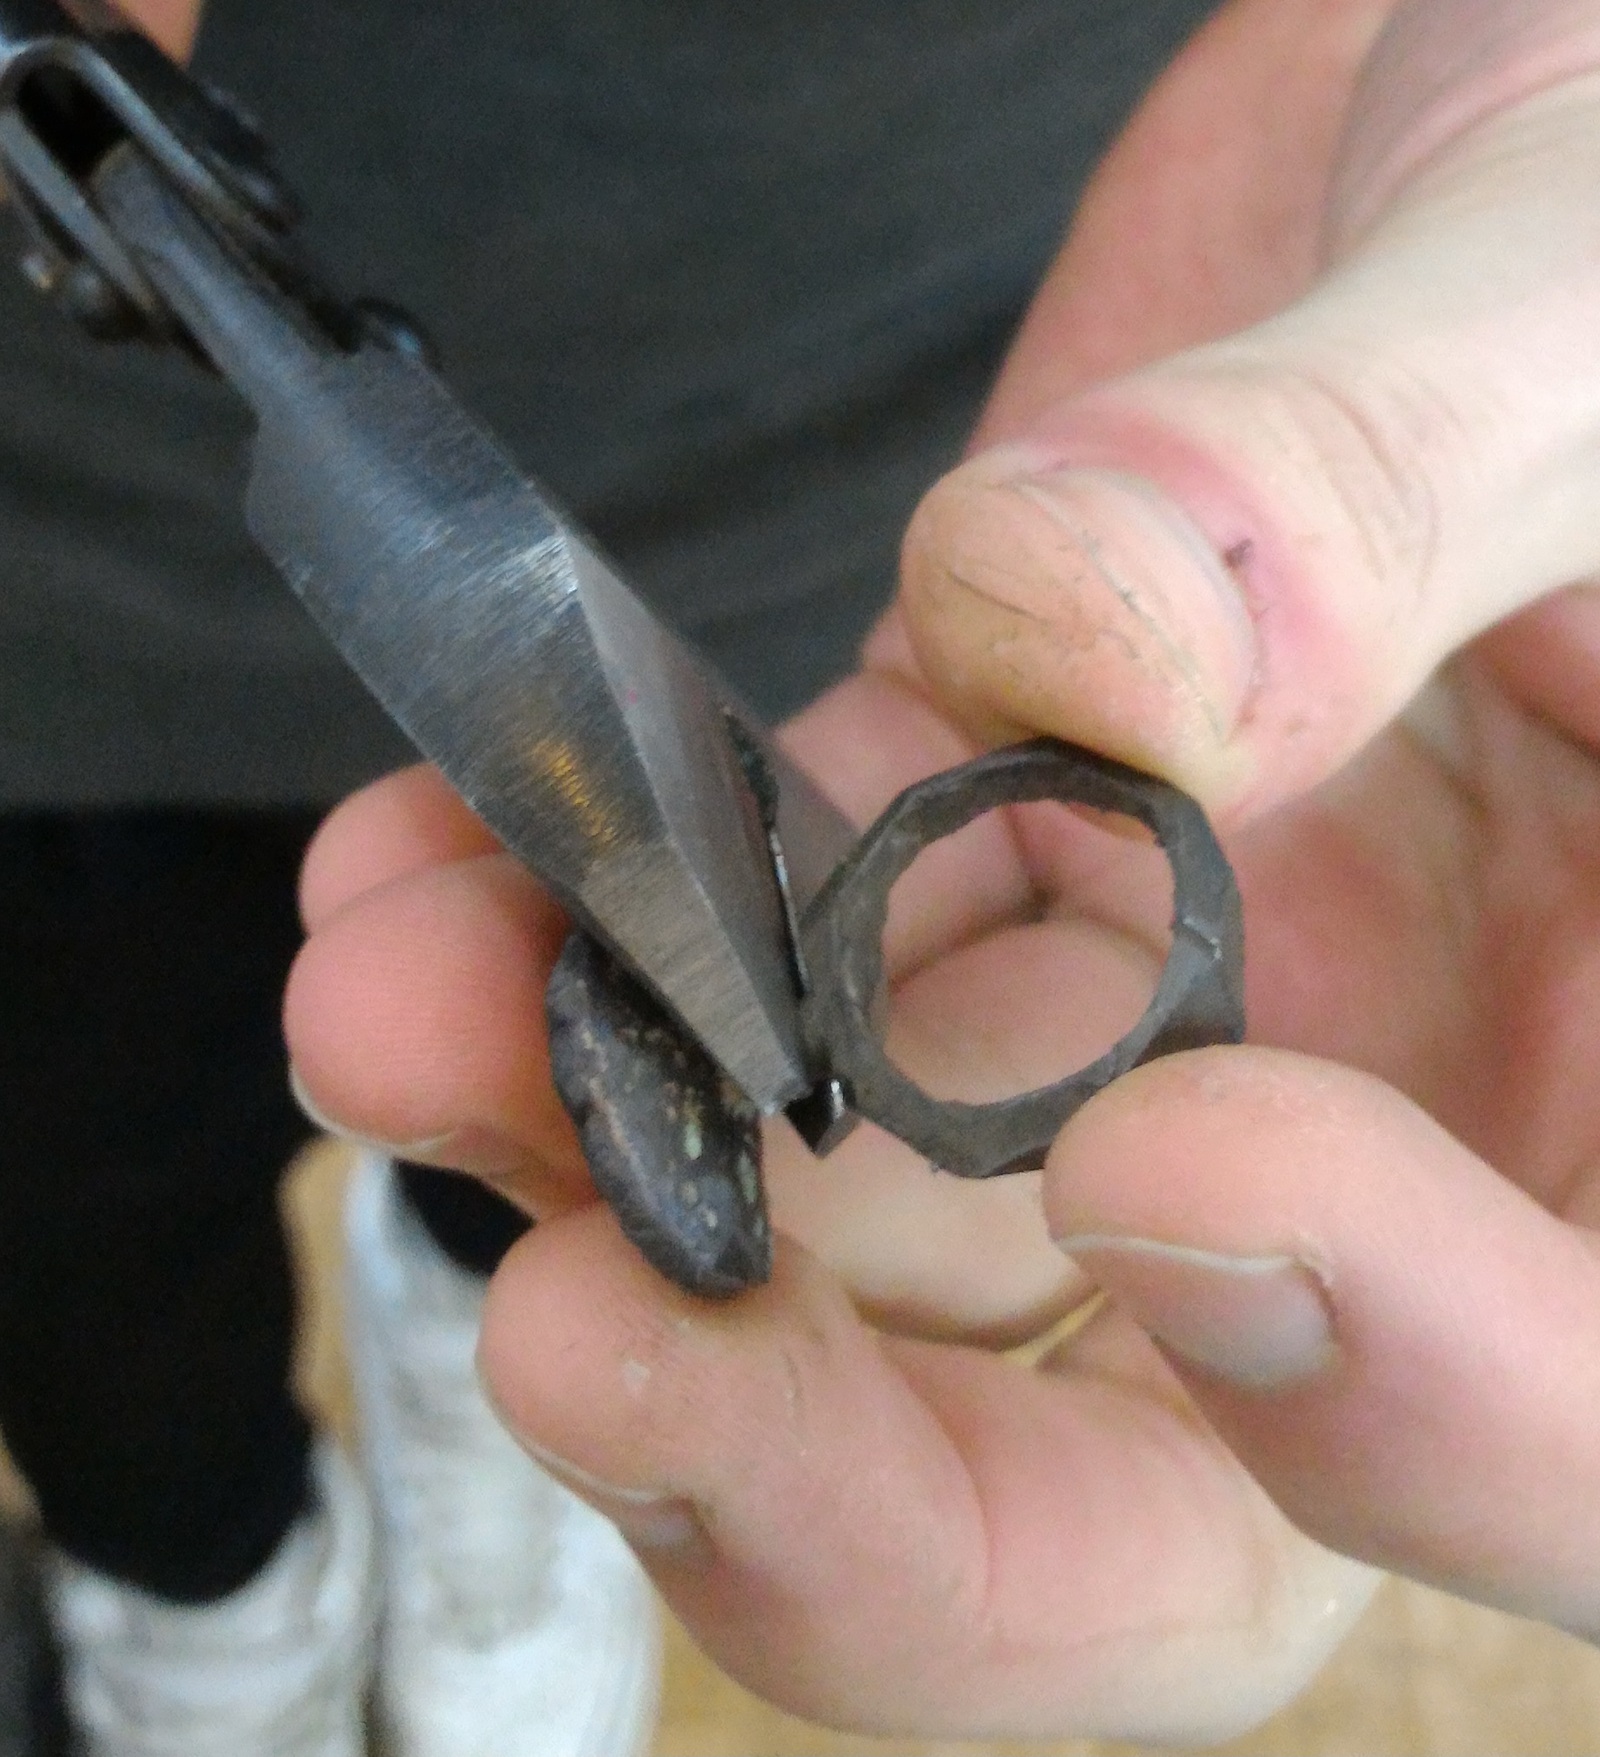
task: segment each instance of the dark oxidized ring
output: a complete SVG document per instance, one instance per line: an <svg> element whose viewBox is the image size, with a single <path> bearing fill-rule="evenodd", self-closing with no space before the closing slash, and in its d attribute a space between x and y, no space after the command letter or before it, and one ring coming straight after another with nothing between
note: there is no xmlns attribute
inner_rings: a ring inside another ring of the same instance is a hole
<svg viewBox="0 0 1600 1757"><path fill-rule="evenodd" d="M900 793L835 872L805 915L801 944L814 982L805 1002L806 1027L815 1053L842 1085L855 1109L915 1148L936 1166L963 1177L979 1178L1039 1167L1054 1136L1081 1105L1121 1074L1155 1057L1202 1045L1239 1041L1244 1032L1242 919L1233 873L1199 805L1173 786L1121 763L1057 740L1042 739L993 752ZM1058 1082L1002 1101L972 1104L933 1098L891 1063L875 1018L882 979L882 938L891 888L921 851L994 807L1050 799L1136 818L1152 831L1171 868L1175 901L1171 945L1150 1004L1136 1025L1095 1062Z"/></svg>

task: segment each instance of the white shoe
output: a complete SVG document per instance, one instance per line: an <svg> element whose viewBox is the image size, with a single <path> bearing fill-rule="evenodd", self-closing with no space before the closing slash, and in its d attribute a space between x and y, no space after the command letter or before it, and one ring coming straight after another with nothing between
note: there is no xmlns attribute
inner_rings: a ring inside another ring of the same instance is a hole
<svg viewBox="0 0 1600 1757"><path fill-rule="evenodd" d="M384 1588L376 1710L385 1757L632 1757L649 1749L659 1691L660 1629L653 1588L616 1530L531 1461L502 1429L480 1387L474 1361L485 1283L447 1259L402 1199L389 1162L365 1153L356 1161L347 1202L347 1332L369 1475L378 1507Z"/></svg>
<svg viewBox="0 0 1600 1757"><path fill-rule="evenodd" d="M376 1604L374 1537L366 1494L356 1474L331 1442L321 1442L313 1454L314 1507L293 1526L265 1567L242 1588L214 1604L184 1607L139 1591L58 1554L47 1564L47 1592L61 1654L68 1711L86 1757L360 1757Z"/></svg>

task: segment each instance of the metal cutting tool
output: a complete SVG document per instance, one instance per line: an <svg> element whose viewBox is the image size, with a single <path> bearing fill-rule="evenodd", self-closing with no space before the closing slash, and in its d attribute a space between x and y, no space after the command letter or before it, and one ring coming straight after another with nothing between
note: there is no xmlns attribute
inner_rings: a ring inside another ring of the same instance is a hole
<svg viewBox="0 0 1600 1757"><path fill-rule="evenodd" d="M908 790L859 838L733 692L644 606L582 530L469 418L434 368L418 328L392 306L339 297L295 240L296 209L256 128L235 104L181 72L98 0L0 0L0 167L25 240L24 272L93 335L187 349L242 395L258 422L245 513L253 537L378 700L503 841L558 897L577 925L549 986L552 1064L600 1188L651 1262L691 1291L724 1296L766 1278L771 1252L760 1169L760 1117L784 1111L817 1153L826 1153L865 1115L951 1173L980 1178L1038 1165L1051 1138L1086 1098L1141 1060L1243 1035L1241 918L1231 871L1198 806L1163 781L1053 739L997 751ZM1086 1069L1037 1091L986 1105L934 1099L902 1073L882 1047L882 938L890 887L923 848L993 807L1042 799L1078 802L1143 821L1166 852L1175 880L1171 947L1149 1007L1134 1028Z"/></svg>

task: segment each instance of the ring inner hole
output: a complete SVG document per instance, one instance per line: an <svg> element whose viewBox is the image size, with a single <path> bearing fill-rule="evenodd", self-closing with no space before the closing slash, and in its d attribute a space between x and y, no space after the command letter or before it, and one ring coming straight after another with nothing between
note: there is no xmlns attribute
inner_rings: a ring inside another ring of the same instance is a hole
<svg viewBox="0 0 1600 1757"><path fill-rule="evenodd" d="M1136 1025L1150 1003L1170 944L1174 896L1170 866L1151 833L1133 818L1053 802L996 808L923 850L891 889L883 960L889 992L886 1052L896 1067L935 1099L978 1103L999 1101L1058 1081L1095 1061Z"/></svg>

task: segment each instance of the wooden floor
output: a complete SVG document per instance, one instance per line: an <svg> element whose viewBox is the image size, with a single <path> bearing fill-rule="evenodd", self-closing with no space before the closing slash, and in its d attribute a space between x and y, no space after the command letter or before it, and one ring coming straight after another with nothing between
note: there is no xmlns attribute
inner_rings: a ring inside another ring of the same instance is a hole
<svg viewBox="0 0 1600 1757"><path fill-rule="evenodd" d="M1308 1694L1258 1733L1216 1750L1242 1757L1600 1757L1600 1651L1540 1627L1464 1605L1408 1583L1390 1582L1358 1630ZM1034 1745L888 1741L837 1735L766 1708L715 1670L677 1627L670 1631L664 1709L656 1745L657 1757L1004 1757L1023 1752L1061 1757L1130 1757L1139 1747L1080 1741ZM307 1395L338 1427L349 1429L350 1408L339 1351L336 1309L337 1213L344 1164L337 1148L325 1147L306 1155L290 1181L289 1204L304 1251L309 1319L302 1377ZM17 1494L0 1464L0 1501Z"/></svg>

